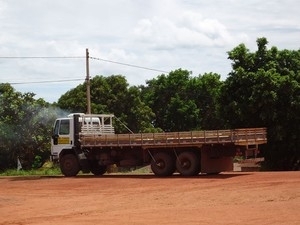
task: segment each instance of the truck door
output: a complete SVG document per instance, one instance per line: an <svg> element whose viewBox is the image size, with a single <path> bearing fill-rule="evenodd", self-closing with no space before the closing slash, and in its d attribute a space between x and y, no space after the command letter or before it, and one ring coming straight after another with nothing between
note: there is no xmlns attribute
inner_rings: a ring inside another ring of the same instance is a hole
<svg viewBox="0 0 300 225"><path fill-rule="evenodd" d="M70 120L69 118L63 118L65 119L60 119L56 120L53 131L51 142L51 151L52 157L56 158L58 157L61 150L64 149L71 149L73 145L73 136L71 127Z"/></svg>

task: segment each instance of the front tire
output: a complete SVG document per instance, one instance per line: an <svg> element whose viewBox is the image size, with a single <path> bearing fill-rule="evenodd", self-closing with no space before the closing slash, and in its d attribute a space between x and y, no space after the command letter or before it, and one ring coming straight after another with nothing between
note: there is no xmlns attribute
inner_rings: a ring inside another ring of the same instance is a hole
<svg viewBox="0 0 300 225"><path fill-rule="evenodd" d="M77 157L73 154L65 154L67 155L63 155L60 159L60 167L62 174L68 177L76 176L80 170L79 162L78 161Z"/></svg>
<svg viewBox="0 0 300 225"><path fill-rule="evenodd" d="M175 171L176 167L174 158L171 155L164 152L158 152L152 157L155 158L151 160L151 169L155 175L160 176L168 176L172 175Z"/></svg>

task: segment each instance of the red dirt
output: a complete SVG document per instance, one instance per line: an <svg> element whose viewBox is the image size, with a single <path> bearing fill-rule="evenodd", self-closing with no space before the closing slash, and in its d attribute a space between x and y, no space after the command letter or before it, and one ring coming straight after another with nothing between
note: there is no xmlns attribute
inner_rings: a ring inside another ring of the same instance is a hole
<svg viewBox="0 0 300 225"><path fill-rule="evenodd" d="M271 224L300 225L300 172L255 172L251 173L225 173L215 176L208 176L200 175L196 177L186 178L175 175L169 178L158 178L152 175L106 175L102 177L78 176L74 178L56 177L0 177L0 225L9 225L13 224L22 225L46 225L50 224L61 225L103 224L107 225L116 224L134 224L138 225L145 224L176 224L180 225L205 224Z"/></svg>

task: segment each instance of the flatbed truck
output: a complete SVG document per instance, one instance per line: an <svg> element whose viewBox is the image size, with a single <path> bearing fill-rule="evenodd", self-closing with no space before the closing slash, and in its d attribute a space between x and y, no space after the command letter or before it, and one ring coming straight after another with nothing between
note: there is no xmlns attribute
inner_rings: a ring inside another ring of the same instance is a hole
<svg viewBox="0 0 300 225"><path fill-rule="evenodd" d="M97 176L102 175L107 172L107 168L112 165L119 167L140 167L150 165L154 174L158 176L169 176L176 172L183 176L193 176L200 173L213 174L217 174L224 171L233 171L233 159L237 151L249 149L258 149L259 146L267 143L267 133L266 128L252 128L221 130L192 131L182 132L140 133L116 134L113 125L114 114L92 114L74 113L65 118L59 118L55 121L51 143L51 156L53 160L58 160L60 165L61 172L66 176L75 176L81 171L84 173L92 173Z"/></svg>

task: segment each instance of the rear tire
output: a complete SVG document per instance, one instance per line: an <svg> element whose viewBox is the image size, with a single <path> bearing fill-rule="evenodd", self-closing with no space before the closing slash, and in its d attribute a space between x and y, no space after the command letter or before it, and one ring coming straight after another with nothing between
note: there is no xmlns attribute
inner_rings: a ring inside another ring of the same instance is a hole
<svg viewBox="0 0 300 225"><path fill-rule="evenodd" d="M63 155L60 159L60 167L62 174L68 177L76 176L80 170L80 166L77 157L73 154L65 154L67 155Z"/></svg>
<svg viewBox="0 0 300 225"><path fill-rule="evenodd" d="M171 155L164 152L158 152L153 156L154 160L152 158L151 163L151 168L153 172L156 176L168 176L172 175L175 171L176 167L175 164L175 160Z"/></svg>
<svg viewBox="0 0 300 225"><path fill-rule="evenodd" d="M187 151L185 152L180 153L176 161L176 168L179 173L184 176L194 176L200 173L200 160L198 156L193 152L189 152Z"/></svg>
<svg viewBox="0 0 300 225"><path fill-rule="evenodd" d="M102 166L98 164L98 161L91 161L90 164L91 170L90 168L91 174L92 172L95 176L99 176L104 174L104 172L105 174L107 170L107 166Z"/></svg>

